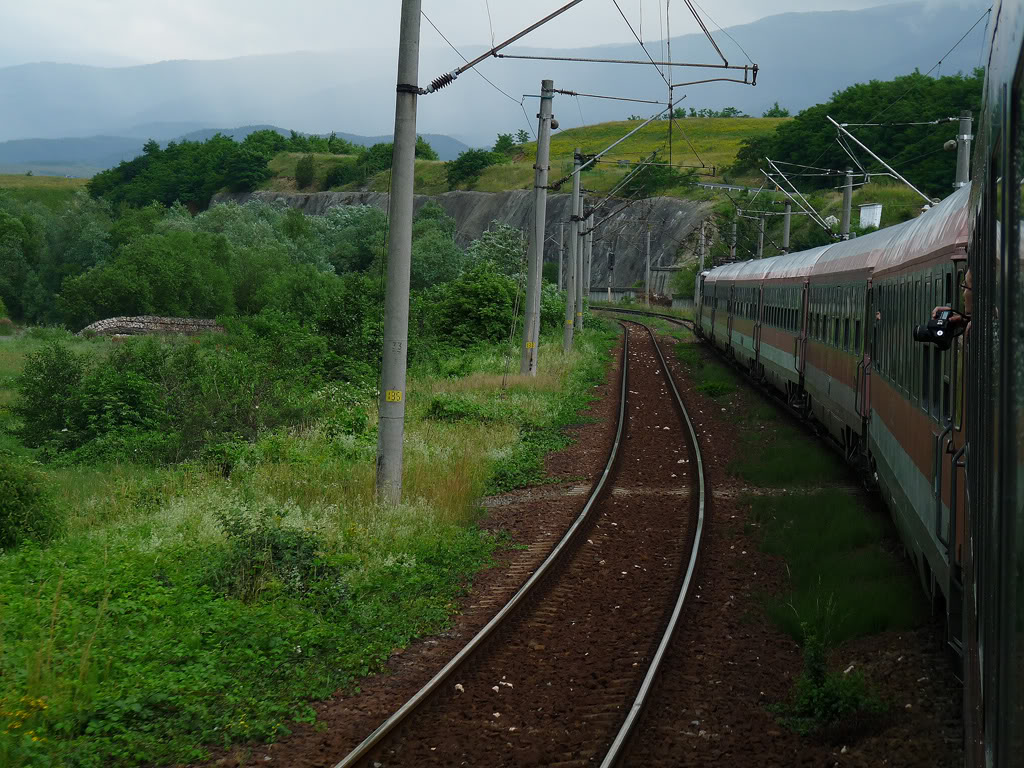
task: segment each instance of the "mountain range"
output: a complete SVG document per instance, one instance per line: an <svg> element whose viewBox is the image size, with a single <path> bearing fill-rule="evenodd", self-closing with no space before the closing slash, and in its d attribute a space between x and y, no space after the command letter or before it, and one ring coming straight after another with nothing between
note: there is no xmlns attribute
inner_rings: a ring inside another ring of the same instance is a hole
<svg viewBox="0 0 1024 768"><path fill-rule="evenodd" d="M365 135L366 141L385 140L393 126L395 52L382 50L375 52L307 52L252 56L216 61L169 61L138 66L102 67L54 63L36 63L0 68L0 140L79 138L83 143L0 145L0 164L35 153L38 159L91 158L100 166L137 150L120 139L177 138L219 126L275 124L310 133L328 133L339 128ZM730 64L753 62L760 67L756 86L715 82L676 89L676 100L694 108L732 106L756 116L777 101L795 113L852 84L931 69L985 9L969 0L966 5L911 2L860 10L779 14L713 34ZM557 87L581 93L665 101L666 81L650 66L502 59L488 59L441 91L419 98L418 128L426 135L445 135L471 146L489 146L498 132L534 129L539 80L552 77ZM657 111L653 105L557 95L554 108L563 128ZM644 52L636 44L560 49L509 48L504 52L533 56L645 59ZM931 73L935 75L971 70L980 63L985 24L980 24ZM421 84L463 63L450 49L436 47L430 28L424 28L420 64ZM675 62L714 63L718 57L702 33L672 38L672 57ZM681 82L736 75L675 67L673 81ZM660 40L646 45L656 60L663 56ZM484 51L468 47L460 52L467 57ZM443 158L450 147L434 146Z"/></svg>

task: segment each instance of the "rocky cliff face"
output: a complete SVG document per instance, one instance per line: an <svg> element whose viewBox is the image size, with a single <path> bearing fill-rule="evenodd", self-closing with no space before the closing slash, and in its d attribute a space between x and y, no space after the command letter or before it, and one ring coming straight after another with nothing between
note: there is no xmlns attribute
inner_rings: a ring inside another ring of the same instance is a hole
<svg viewBox="0 0 1024 768"><path fill-rule="evenodd" d="M615 286L627 287L644 278L646 237L650 226L653 291L667 294L668 268L676 264L681 247L710 212L710 204L660 197L638 202L616 213L623 203L609 200L595 215L595 222L614 213L594 233L591 285L595 290L603 290L608 283L609 253L616 253ZM456 239L463 247L500 222L528 231L532 212L532 193L526 189L500 193L457 191L435 196L416 195L414 205L417 210L429 200L437 202L455 219L457 227ZM262 191L246 194L219 194L213 204L233 201L241 204L253 199L296 208L309 215L322 215L332 207L347 205L370 205L386 210L389 198L385 193L357 192L284 193ZM546 262L558 263L563 224L568 238L570 194L549 194L547 201L547 220L544 258ZM688 261L693 247L690 243L683 261Z"/></svg>

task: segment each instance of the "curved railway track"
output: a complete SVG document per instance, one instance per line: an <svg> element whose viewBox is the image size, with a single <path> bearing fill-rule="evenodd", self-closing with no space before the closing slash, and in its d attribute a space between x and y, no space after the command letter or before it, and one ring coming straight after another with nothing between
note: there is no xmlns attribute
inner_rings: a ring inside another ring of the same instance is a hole
<svg viewBox="0 0 1024 768"><path fill-rule="evenodd" d="M617 430L608 460L581 512L541 565L487 625L426 684L336 766L486 765L611 766L622 761L675 631L694 577L705 525L705 479L696 433L652 331L639 323L623 321L622 383Z"/></svg>

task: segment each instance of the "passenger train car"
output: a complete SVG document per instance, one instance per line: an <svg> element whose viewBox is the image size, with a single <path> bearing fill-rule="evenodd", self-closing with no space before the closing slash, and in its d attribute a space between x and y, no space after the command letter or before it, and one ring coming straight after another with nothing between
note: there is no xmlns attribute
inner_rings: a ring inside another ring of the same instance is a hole
<svg viewBox="0 0 1024 768"><path fill-rule="evenodd" d="M1021 246L1022 188L1024 177L1024 6L1014 1L995 5L989 23L989 50L983 111L977 123L973 182L908 222L860 237L789 255L722 266L697 276L696 326L699 334L830 436L851 462L876 480L927 593L946 611L948 644L962 657L966 759L968 766L1024 766L1024 253ZM947 349L914 340L913 327L926 324L934 307L949 306L964 314L968 295L974 297L970 326Z"/></svg>

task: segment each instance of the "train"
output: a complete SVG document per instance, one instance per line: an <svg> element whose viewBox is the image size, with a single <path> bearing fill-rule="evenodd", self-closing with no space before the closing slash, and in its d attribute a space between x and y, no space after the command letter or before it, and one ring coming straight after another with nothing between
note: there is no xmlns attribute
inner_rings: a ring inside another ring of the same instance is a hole
<svg viewBox="0 0 1024 768"><path fill-rule="evenodd" d="M961 663L966 766L1024 766L1024 254L1021 237L1024 156L1024 6L1018 2L996 2L989 21L984 103L975 125L972 181L909 221L851 239L781 256L722 265L698 274L695 289L696 333L827 435L848 460L877 485L926 592L945 616L946 641ZM935 308L951 308L939 318L961 319L958 335L951 324L936 338Z"/></svg>

